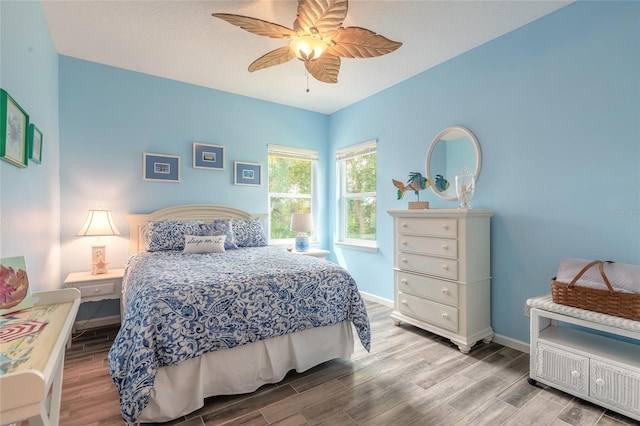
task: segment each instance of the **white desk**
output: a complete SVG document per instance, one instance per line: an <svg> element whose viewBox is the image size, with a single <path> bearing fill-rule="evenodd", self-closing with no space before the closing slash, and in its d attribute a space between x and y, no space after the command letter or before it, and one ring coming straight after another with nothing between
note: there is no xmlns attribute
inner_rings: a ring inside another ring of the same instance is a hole
<svg viewBox="0 0 640 426"><path fill-rule="evenodd" d="M7 343L0 344L0 353L6 356L15 355L14 361L7 362L6 374L0 375L0 425L26 420L33 426L58 426L59 419L62 385L62 374L64 367L65 346L70 336L80 302L80 292L75 288L32 293L35 301L33 308L11 314L21 320L43 321L48 323L43 330L35 334L24 336ZM49 404L46 403L50 392L51 394Z"/></svg>

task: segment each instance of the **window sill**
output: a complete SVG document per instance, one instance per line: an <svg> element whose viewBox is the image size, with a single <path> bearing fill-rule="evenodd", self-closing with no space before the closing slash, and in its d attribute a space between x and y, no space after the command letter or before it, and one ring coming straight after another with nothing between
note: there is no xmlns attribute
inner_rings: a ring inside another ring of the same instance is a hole
<svg viewBox="0 0 640 426"><path fill-rule="evenodd" d="M334 243L335 246L345 248L364 251L371 252L378 252L378 248L376 243L369 244L365 244L349 242L340 241Z"/></svg>

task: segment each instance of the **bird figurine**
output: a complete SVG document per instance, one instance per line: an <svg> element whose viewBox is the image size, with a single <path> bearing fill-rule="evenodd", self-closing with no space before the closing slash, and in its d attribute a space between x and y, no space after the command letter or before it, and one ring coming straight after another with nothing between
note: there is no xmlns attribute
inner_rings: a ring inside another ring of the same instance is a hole
<svg viewBox="0 0 640 426"><path fill-rule="evenodd" d="M403 182L393 179L392 180L395 187L398 188L397 194L398 200L403 198L404 194L407 190L411 190L415 193L419 200L419 191L423 190L429 187L430 183L428 179L422 176L422 174L418 172L410 172L408 182L407 180L406 186Z"/></svg>

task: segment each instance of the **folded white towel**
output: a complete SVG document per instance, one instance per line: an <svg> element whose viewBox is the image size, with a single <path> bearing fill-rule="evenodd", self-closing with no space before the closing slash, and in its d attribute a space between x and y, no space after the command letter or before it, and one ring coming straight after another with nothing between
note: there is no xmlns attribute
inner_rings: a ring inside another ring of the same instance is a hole
<svg viewBox="0 0 640 426"><path fill-rule="evenodd" d="M605 274L615 291L630 293L640 293L640 265L636 265L619 263L606 263L604 267ZM563 283L570 283L583 267L590 263L591 260L566 258L561 261L556 277L556 281ZM608 289L602 278L599 271L598 265L594 265L585 272L574 285L585 287L599 289Z"/></svg>

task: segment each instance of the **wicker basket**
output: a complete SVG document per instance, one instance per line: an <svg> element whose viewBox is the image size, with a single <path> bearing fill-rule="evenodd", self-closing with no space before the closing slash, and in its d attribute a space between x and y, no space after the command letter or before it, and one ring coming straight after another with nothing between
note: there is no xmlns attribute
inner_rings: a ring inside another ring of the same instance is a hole
<svg viewBox="0 0 640 426"><path fill-rule="evenodd" d="M640 321L640 294L634 293L626 293L614 291L604 271L604 264L614 262L596 260L586 265L575 277L569 284L557 282L554 277L551 281L552 298L554 303L570 306L634 320ZM595 265L598 265L601 277L608 288L608 290L583 287L575 285L579 278L590 268Z"/></svg>

